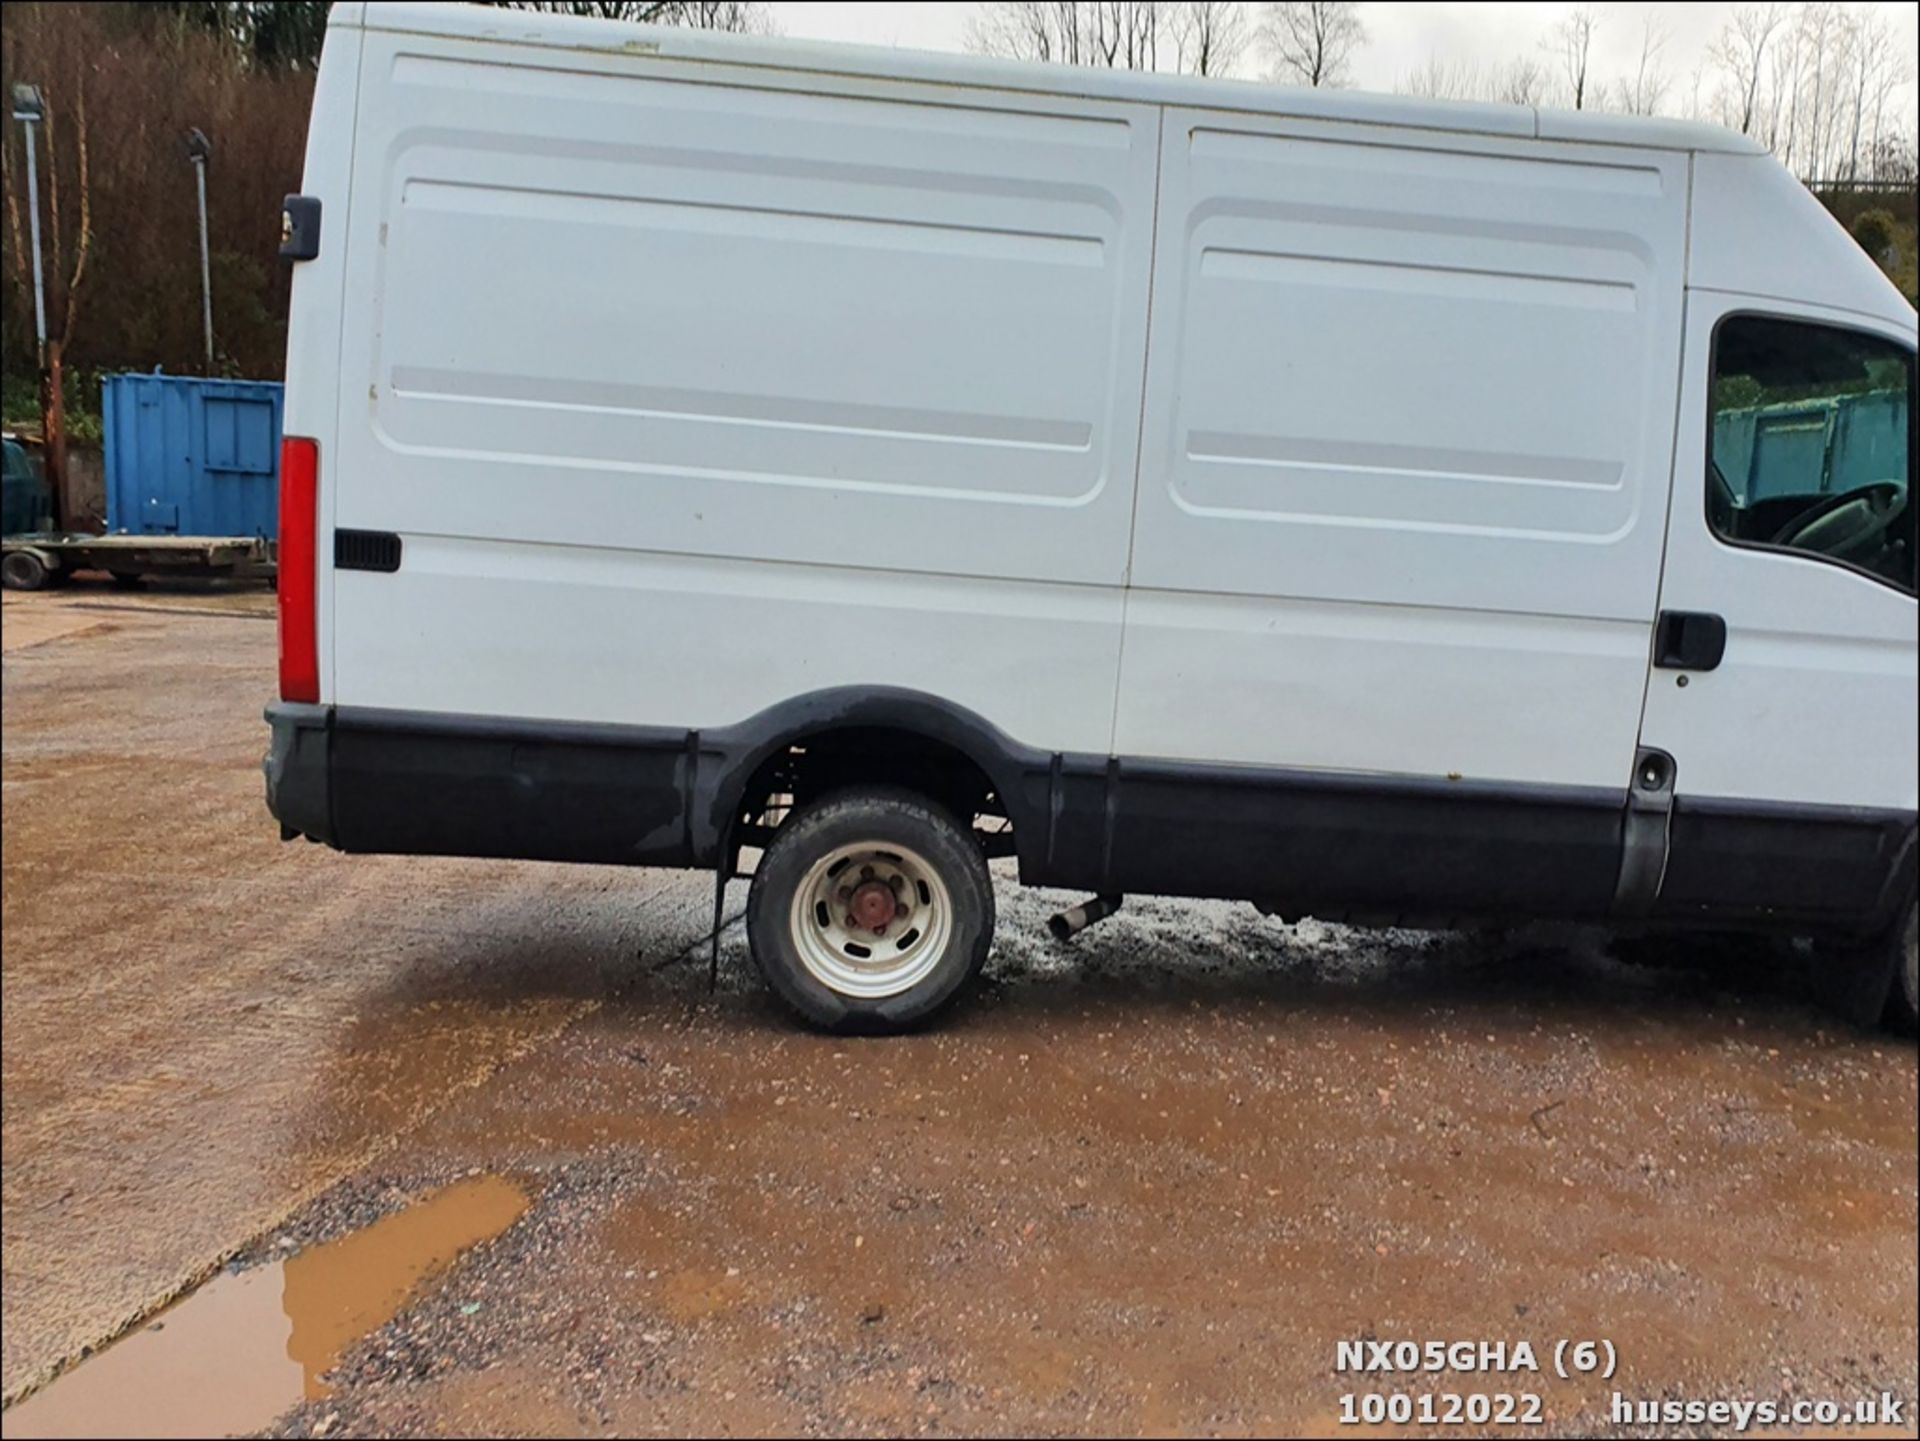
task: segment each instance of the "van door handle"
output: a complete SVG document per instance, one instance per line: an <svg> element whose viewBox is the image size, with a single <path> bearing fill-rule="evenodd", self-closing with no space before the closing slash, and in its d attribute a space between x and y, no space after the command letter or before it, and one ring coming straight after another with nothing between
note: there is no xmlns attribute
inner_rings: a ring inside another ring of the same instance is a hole
<svg viewBox="0 0 1920 1441"><path fill-rule="evenodd" d="M1713 613L1674 611L1661 611L1656 628L1654 664L1656 668L1701 671L1711 671L1719 666L1725 654L1727 629L1724 617Z"/></svg>

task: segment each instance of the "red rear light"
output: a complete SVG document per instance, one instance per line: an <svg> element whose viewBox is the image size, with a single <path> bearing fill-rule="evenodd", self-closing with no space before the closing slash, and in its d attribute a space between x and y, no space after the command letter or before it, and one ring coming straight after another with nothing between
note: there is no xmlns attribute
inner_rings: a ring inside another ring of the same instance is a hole
<svg viewBox="0 0 1920 1441"><path fill-rule="evenodd" d="M281 448L278 560L277 571L280 696L285 701L314 703L319 700L317 621L318 451L316 440L287 435Z"/></svg>

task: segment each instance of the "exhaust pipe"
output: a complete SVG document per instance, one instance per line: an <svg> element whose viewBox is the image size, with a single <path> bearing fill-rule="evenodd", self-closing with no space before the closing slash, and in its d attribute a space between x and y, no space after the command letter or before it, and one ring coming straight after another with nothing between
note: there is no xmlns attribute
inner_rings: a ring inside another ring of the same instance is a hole
<svg viewBox="0 0 1920 1441"><path fill-rule="evenodd" d="M1124 897L1119 895L1094 897L1080 905L1054 915L1047 923L1051 935L1058 941L1067 941L1089 926L1112 915L1122 907Z"/></svg>

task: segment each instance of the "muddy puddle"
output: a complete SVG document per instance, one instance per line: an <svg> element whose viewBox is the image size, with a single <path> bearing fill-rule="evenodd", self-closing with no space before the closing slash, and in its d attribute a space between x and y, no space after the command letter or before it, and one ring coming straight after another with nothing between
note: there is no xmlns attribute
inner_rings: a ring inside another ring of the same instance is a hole
<svg viewBox="0 0 1920 1441"><path fill-rule="evenodd" d="M469 1248L503 1233L525 1212L529 1199L520 1186L501 1176L482 1176L447 1186L358 1231L252 1270L221 1274L138 1329L4 1414L5 1437L184 1437L257 1432L290 1406L328 1394L323 1378L352 1343L392 1318L424 1283Z"/></svg>

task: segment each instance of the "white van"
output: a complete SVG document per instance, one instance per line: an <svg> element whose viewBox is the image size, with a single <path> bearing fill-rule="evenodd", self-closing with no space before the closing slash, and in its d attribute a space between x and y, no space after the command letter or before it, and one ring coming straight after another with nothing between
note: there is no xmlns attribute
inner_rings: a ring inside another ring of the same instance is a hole
<svg viewBox="0 0 1920 1441"><path fill-rule="evenodd" d="M1794 177L1743 137L1699 124L1326 92L720 35L480 8L337 3L318 79L303 187L284 217L293 275L281 528L281 700L269 709L268 803L284 829L343 849L716 869L757 848L748 934L766 980L811 1023L898 1028L938 1012L980 971L995 921L986 858L1011 854L1027 885L1251 900L1282 914L1415 924L1547 916L1814 935L1847 959L1853 1008L1914 1017L1916 852L1915 311Z"/></svg>

